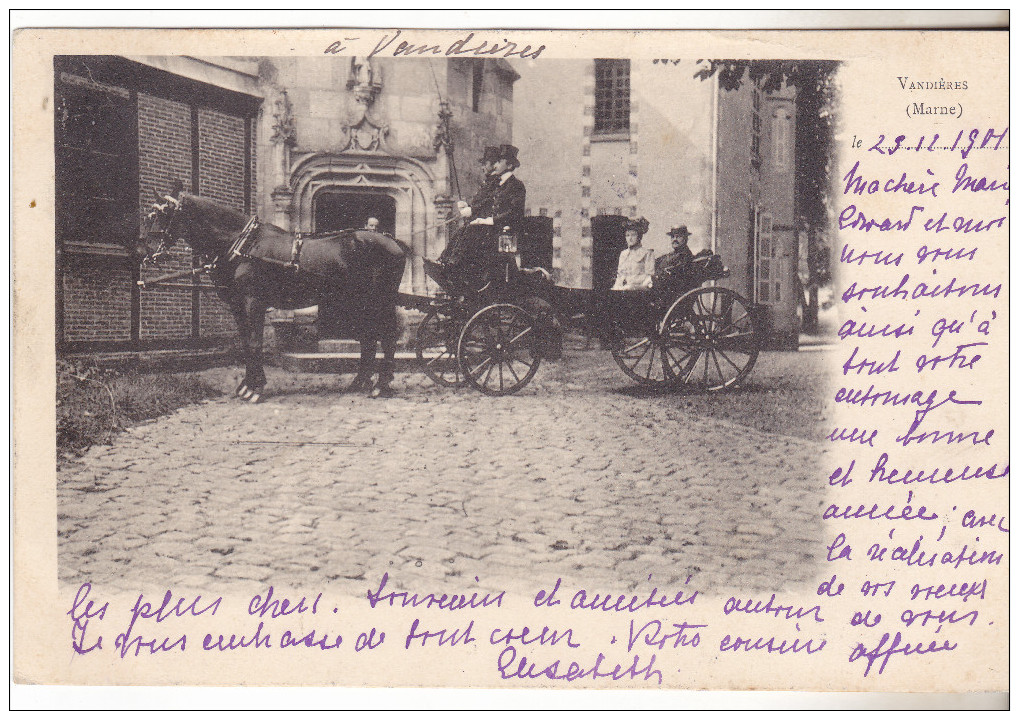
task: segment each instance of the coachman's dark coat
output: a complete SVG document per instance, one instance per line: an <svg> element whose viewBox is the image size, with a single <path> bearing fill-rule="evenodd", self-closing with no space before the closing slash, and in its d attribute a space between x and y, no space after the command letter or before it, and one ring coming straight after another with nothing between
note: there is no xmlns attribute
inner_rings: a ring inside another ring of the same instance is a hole
<svg viewBox="0 0 1019 711"><path fill-rule="evenodd" d="M468 202L471 208L471 220L491 217L494 225L466 225L452 240L440 259L451 264L463 264L468 268L481 262L486 255L494 254L497 249L498 237L507 226L514 230L520 229L525 212L526 188L521 180L512 175L504 182L500 183L500 177L489 179Z"/></svg>

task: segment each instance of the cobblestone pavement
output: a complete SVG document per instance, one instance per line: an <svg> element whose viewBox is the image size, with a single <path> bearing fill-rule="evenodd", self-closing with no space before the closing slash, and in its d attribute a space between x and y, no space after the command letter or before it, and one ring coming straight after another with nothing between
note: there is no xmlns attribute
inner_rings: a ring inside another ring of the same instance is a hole
<svg viewBox="0 0 1019 711"><path fill-rule="evenodd" d="M656 583L682 582L691 574L698 589L780 589L810 582L818 571L821 546L820 506L823 480L820 391L825 353L764 353L746 390L732 394L650 394L631 386L604 351L571 351L564 362L543 365L535 381L519 395L491 399L473 391L440 389L415 372L397 376L398 398L380 401L341 392L349 376L295 375L271 369L266 402L255 407L225 396L134 428L58 470L59 576L65 585L91 582L110 589L173 585L215 590L245 583L341 587L359 595L387 571L395 588L440 591L478 577L483 588L511 589L560 577L595 589L634 587L653 573ZM227 367L202 374L225 389L240 371Z"/></svg>

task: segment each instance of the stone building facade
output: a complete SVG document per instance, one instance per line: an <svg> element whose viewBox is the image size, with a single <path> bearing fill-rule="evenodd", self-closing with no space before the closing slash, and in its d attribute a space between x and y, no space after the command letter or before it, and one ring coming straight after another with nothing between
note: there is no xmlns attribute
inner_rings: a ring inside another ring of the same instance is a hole
<svg viewBox="0 0 1019 711"><path fill-rule="evenodd" d="M512 133L512 95L516 72L504 61L464 59L412 59L345 57L262 59L261 72L268 103L258 128L268 137L258 179L265 187L260 196L259 213L265 219L295 231L324 231L362 226L370 213L379 218L383 229L412 247L413 255L402 289L424 294L432 287L424 275L421 260L438 256L448 235L445 225L458 198L469 196L481 181L478 159L486 143L509 143Z"/></svg>
<svg viewBox="0 0 1019 711"><path fill-rule="evenodd" d="M749 83L734 91L721 91L716 81L695 79L691 62L667 60L545 59L521 66L514 102L514 141L520 148L522 165L518 172L528 187L528 211L553 217L555 224L553 263L561 283L582 288L608 288L613 279L619 252L624 248L623 223L629 217L645 216L652 226L643 243L660 255L671 250L666 232L673 224L685 224L692 231L691 249L710 248L721 255L732 276L723 283L761 306L776 344L795 345L798 329L797 243L794 228L795 92L789 88L766 95Z"/></svg>

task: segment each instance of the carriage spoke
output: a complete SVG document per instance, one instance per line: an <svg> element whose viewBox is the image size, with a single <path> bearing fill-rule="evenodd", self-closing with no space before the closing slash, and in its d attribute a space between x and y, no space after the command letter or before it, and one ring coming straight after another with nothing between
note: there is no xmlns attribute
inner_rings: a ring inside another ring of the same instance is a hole
<svg viewBox="0 0 1019 711"><path fill-rule="evenodd" d="M509 340L506 344L508 346L512 345L525 336L531 333L533 329L531 327L527 327L522 331L518 334Z"/></svg>
<svg viewBox="0 0 1019 711"><path fill-rule="evenodd" d="M452 354L447 351L444 351L427 361L427 365L431 366L442 361L444 359L448 360L452 358Z"/></svg>
<svg viewBox="0 0 1019 711"><path fill-rule="evenodd" d="M718 349L717 354L719 355L727 361L731 366L737 370L737 372L743 369L735 363L726 355L725 351L719 350Z"/></svg>
<svg viewBox="0 0 1019 711"><path fill-rule="evenodd" d="M722 372L718 358L716 352L713 350L709 351L709 352L715 365L715 368L718 374L720 380L720 384L724 384L726 380L725 376Z"/></svg>
<svg viewBox="0 0 1019 711"><path fill-rule="evenodd" d="M648 341L646 346L639 356L633 361L632 368L635 372L638 366L646 355L653 350L653 344Z"/></svg>
<svg viewBox="0 0 1019 711"><path fill-rule="evenodd" d="M650 354L650 358L648 364L646 376L650 381L652 379L651 374L654 367L655 355L656 349L653 345L649 350Z"/></svg>
<svg viewBox="0 0 1019 711"><path fill-rule="evenodd" d="M461 372L456 354L462 320L458 310L447 305L441 304L431 308L418 327L416 335L416 352L418 365L425 375L434 382L445 387L454 387L462 384Z"/></svg>
<svg viewBox="0 0 1019 711"><path fill-rule="evenodd" d="M677 370L673 371L675 375L679 376L683 375L686 367L683 366L683 362L696 357L697 351L685 351L682 357L678 359L674 357L668 351L664 351L669 355L674 364L669 366L671 370L674 365Z"/></svg>
<svg viewBox="0 0 1019 711"><path fill-rule="evenodd" d="M492 363L492 359L493 358L489 357L484 360L476 367L471 369L471 375L477 378L483 367ZM490 371L492 366L490 366L489 369Z"/></svg>
<svg viewBox="0 0 1019 711"><path fill-rule="evenodd" d="M676 334L669 334L666 340L669 345L684 350L688 350L691 348L696 347L697 340L689 334L681 333Z"/></svg>
<svg viewBox="0 0 1019 711"><path fill-rule="evenodd" d="M505 395L515 392L524 386L532 379L540 364L540 354L533 353L532 345L535 331L532 317L520 307L510 304L494 304L479 310L468 319L457 345L457 357L466 381L479 390L489 395Z"/></svg>
<svg viewBox="0 0 1019 711"><path fill-rule="evenodd" d="M697 360L700 353L699 351L694 351L689 354L685 360L688 360L687 364L683 367L681 375L684 383L688 383L691 375L696 365Z"/></svg>
<svg viewBox="0 0 1019 711"><path fill-rule="evenodd" d="M506 361L506 367L507 367L517 383L519 383L521 379L516 373L512 366L512 362Z"/></svg>
<svg viewBox="0 0 1019 711"><path fill-rule="evenodd" d="M698 359L703 354L699 351L695 351L693 355L692 359L689 365L687 366L683 375L683 382L687 384L690 383L697 365Z"/></svg>
<svg viewBox="0 0 1019 711"><path fill-rule="evenodd" d="M630 354L630 353L637 348L650 343L649 338L643 338L642 340L635 344L626 348L621 353L625 355Z"/></svg>
<svg viewBox="0 0 1019 711"><path fill-rule="evenodd" d="M494 369L494 362L488 368L486 372L484 380L482 382L482 387L487 386L488 381L491 376L492 372Z"/></svg>

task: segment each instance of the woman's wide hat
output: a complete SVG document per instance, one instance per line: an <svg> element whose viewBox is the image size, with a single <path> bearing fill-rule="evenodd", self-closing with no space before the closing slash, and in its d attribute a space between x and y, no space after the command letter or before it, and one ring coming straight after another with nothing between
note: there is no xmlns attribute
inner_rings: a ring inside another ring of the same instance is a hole
<svg viewBox="0 0 1019 711"><path fill-rule="evenodd" d="M625 230L628 231L633 230L642 235L646 234L649 228L649 221L645 218L641 217L637 219L628 219L625 224Z"/></svg>

